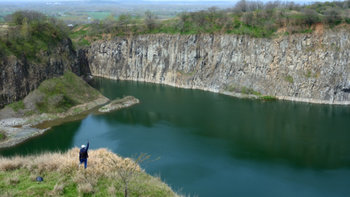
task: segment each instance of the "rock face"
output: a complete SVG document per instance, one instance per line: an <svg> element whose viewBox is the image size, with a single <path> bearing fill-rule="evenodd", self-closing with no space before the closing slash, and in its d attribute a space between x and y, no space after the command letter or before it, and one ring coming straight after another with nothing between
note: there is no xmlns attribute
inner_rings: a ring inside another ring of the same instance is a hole
<svg viewBox="0 0 350 197"><path fill-rule="evenodd" d="M86 56L92 75L116 79L142 81L166 84L178 87L200 89L234 95L244 95L249 94L274 96L281 99L294 100L319 103L344 104L350 104L350 33L345 28L334 31L325 31L320 34L299 34L270 39L252 38L247 36L233 35L144 35L125 37L118 37L111 41L98 41L93 43L88 50Z"/></svg>
<svg viewBox="0 0 350 197"><path fill-rule="evenodd" d="M62 75L66 69L70 70L79 75L81 74L80 67L77 62L76 54L72 47L71 39L65 39L55 47L46 52L42 52L37 60L31 61L28 60L24 57L19 57L11 56L0 59L0 108L9 103L22 99L38 86L43 80Z"/></svg>

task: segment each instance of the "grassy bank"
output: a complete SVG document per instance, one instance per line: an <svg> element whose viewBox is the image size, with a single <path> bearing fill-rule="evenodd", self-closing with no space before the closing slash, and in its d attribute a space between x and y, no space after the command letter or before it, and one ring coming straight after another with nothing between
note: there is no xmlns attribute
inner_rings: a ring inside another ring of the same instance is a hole
<svg viewBox="0 0 350 197"><path fill-rule="evenodd" d="M54 113L61 112L65 111L75 105L82 104L97 99L101 94L96 90L90 86L82 79L71 72L67 71L62 77L54 78L45 81L39 86L38 90L38 94L41 94L43 96L40 102L36 103L38 110L42 113Z"/></svg>
<svg viewBox="0 0 350 197"><path fill-rule="evenodd" d="M50 153L34 156L6 158L0 158L0 195L15 196L124 196L124 185L122 177L120 177L118 171L124 171L128 169L136 169L134 174L131 178L128 187L129 196L178 196L170 188L158 178L150 176L146 173L130 159L125 159L120 157L105 149L101 149L89 151L89 156L88 167L85 171L81 165L78 169L78 160L79 148L74 148L65 153ZM35 180L37 176L43 177L44 181L39 183Z"/></svg>
<svg viewBox="0 0 350 197"><path fill-rule="evenodd" d="M49 79L41 83L39 87L28 95L22 100L8 105L5 109L0 111L0 117L5 116L6 113L11 117L20 117L43 113L61 113L66 111L74 106L90 102L99 98L102 96L99 92L90 86L83 80L70 71L66 71L63 76Z"/></svg>
<svg viewBox="0 0 350 197"><path fill-rule="evenodd" d="M13 146L30 138L41 134L48 128L55 125L61 124L65 122L82 119L92 110L97 107L105 104L110 100L105 97L79 77L68 71L62 76L49 79L41 83L37 89L29 93L24 99L6 106L0 110L0 130L4 133L6 138L0 141L0 148Z"/></svg>

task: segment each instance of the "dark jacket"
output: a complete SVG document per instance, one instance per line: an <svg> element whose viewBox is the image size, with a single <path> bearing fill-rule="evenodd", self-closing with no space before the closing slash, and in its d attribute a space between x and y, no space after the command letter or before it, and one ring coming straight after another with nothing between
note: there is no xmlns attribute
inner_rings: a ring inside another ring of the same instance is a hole
<svg viewBox="0 0 350 197"><path fill-rule="evenodd" d="M88 157L88 153L89 143L86 144L88 145L84 148L82 148L80 149L79 158L80 160L85 159L89 158Z"/></svg>

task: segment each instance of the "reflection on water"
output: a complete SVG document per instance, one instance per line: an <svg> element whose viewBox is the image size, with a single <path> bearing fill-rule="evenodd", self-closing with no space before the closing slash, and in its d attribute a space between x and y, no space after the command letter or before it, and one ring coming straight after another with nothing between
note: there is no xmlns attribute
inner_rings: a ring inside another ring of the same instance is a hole
<svg viewBox="0 0 350 197"><path fill-rule="evenodd" d="M17 147L0 151L1 155L26 154L46 150L66 150L73 146L77 146L90 139L92 148L106 147L123 156L130 156L136 153L145 152L161 159L144 167L151 173L160 173L164 180L176 189L182 188L184 192L201 196L341 196L349 193L348 184L350 161L350 125L350 107L343 106L320 105L279 101L271 102L235 98L203 91L179 89L166 86L143 83L97 79L94 84L103 94L111 99L128 95L132 95L140 99L141 103L131 108L102 115L91 115L81 121L71 122L55 127L45 135L29 141Z"/></svg>
<svg viewBox="0 0 350 197"><path fill-rule="evenodd" d="M102 89L103 94L111 98L118 96L125 95L129 92L138 97L145 97L140 102L146 102L147 110L126 110L115 115L111 114L104 117L96 117L105 119L111 124L116 123L141 124L147 127L151 127L161 121L166 121L177 127L195 127L195 134L212 138L220 138L228 140L231 146L231 154L235 157L272 161L283 161L300 167L323 168L337 168L350 166L350 147L348 143L350 139L350 107L287 102L280 101L274 102L265 102L253 100L237 99L221 95L203 92L164 87L158 85L143 91L143 84L135 82L118 82L122 83L130 83L134 85L117 92L111 91L116 83L102 80L98 84Z"/></svg>

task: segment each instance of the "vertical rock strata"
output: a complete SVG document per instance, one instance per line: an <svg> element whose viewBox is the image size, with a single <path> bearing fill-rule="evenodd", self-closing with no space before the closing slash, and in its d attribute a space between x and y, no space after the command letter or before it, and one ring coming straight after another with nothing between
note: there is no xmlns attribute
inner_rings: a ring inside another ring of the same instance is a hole
<svg viewBox="0 0 350 197"><path fill-rule="evenodd" d="M92 75L116 79L142 81L166 84L178 87L200 89L235 95L241 95L250 94L275 96L280 99L295 100L319 103L350 104L350 34L345 28L337 31L326 31L322 34L300 34L271 39L252 38L247 36L235 35L166 35L162 34L150 35L142 35L126 37L118 37L111 41L97 41L92 44L87 53L88 62Z"/></svg>
<svg viewBox="0 0 350 197"><path fill-rule="evenodd" d="M25 56L19 57L12 55L6 57L0 58L0 109L7 104L17 101L25 97L31 91L37 88L40 84L43 81L50 78L59 76L63 74L66 69L74 72L80 76L84 70L80 70L81 66L77 62L76 53L72 47L71 39L62 39L62 42L46 51L41 51L35 59L28 60Z"/></svg>

